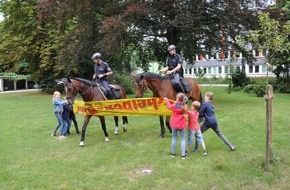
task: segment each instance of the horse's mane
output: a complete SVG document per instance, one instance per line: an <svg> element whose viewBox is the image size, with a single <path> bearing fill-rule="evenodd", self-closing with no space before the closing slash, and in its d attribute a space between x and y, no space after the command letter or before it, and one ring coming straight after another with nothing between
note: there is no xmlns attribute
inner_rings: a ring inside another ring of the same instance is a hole
<svg viewBox="0 0 290 190"><path fill-rule="evenodd" d="M93 86L95 83L92 81L87 80L83 78L81 78L75 77L71 79L76 80L85 84L89 86Z"/></svg>
<svg viewBox="0 0 290 190"><path fill-rule="evenodd" d="M165 79L164 78L164 77L158 74L151 72L143 72L145 73L141 73L136 76L136 82L139 82L141 78L141 77L148 78L153 78L161 80Z"/></svg>

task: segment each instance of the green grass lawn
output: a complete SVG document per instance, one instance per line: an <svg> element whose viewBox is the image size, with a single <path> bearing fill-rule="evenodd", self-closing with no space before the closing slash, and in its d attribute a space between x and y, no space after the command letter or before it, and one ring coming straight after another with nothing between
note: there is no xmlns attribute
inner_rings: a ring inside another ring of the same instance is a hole
<svg viewBox="0 0 290 190"><path fill-rule="evenodd" d="M290 189L290 173L289 162L290 152L289 139L290 135L289 94L282 94L276 93L273 102L273 151L275 159L269 171L265 171L266 137L266 109L265 100L254 95L241 92L233 92L228 95L225 87L202 87L202 92L213 91L215 96L213 101L220 127L225 136L237 146L236 151L230 151L222 141L210 130L204 133L204 137L208 152L208 156L204 157L201 152L191 153L187 159L183 160L178 156L174 158L170 158L171 135L168 131L163 139L158 137L160 130L158 116L142 116L129 117L128 131L124 134L121 130L119 135L114 135L113 117L106 118L110 142L104 142L104 135L97 117L93 117L87 129L85 147L79 148L80 135L75 134L73 125L71 129L72 135L65 140L50 136L57 122L53 112L52 95L46 95L35 92L0 94L0 119L1 123L0 154L0 189L123 189L210 189L214 190L227 189ZM77 113L78 124L82 127L83 117ZM177 153L180 153L180 145L178 140ZM153 171L146 174L147 169Z"/></svg>

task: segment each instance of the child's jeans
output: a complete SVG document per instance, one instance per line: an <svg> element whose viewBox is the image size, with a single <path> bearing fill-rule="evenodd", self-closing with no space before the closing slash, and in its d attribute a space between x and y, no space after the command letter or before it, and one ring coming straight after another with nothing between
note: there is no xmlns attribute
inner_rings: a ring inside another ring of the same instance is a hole
<svg viewBox="0 0 290 190"><path fill-rule="evenodd" d="M172 146L171 153L174 154L176 153L176 144L178 133L179 131L180 135L181 149L181 155L184 156L185 156L185 129L176 129L172 128Z"/></svg>

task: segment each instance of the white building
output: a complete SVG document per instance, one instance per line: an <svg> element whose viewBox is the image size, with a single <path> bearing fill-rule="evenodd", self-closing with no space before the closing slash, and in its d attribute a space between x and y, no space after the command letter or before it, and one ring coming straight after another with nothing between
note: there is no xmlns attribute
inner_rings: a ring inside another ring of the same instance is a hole
<svg viewBox="0 0 290 190"><path fill-rule="evenodd" d="M184 77L197 78L196 74L200 68L203 72L205 77L209 78L214 77L220 77L224 78L229 74L228 67L230 64L235 67L239 67L242 72L242 60L245 60L245 58L243 58L241 52L238 56L235 61L230 61L232 58L230 52L227 52L224 59L220 59L218 53L213 57L206 56L205 58L201 56L196 55L196 59L195 64L189 64L186 62L183 63ZM252 64L248 64L245 62L245 72L248 77L267 77L267 73L269 77L275 77L274 73L272 73L272 68L267 72L267 66L265 57L263 52L257 52L253 49L253 54L256 59ZM157 72L159 66L157 62L150 62L149 72Z"/></svg>
<svg viewBox="0 0 290 190"><path fill-rule="evenodd" d="M235 67L239 67L242 72L242 65L243 67L242 60L243 60L245 68L245 72L248 77L265 77L267 76L272 77L276 76L270 71L267 72L268 68L265 57L264 58L263 52L257 52L253 49L253 54L256 59L253 63L254 64L247 64L247 63L244 57L243 59L241 52L239 55L234 61L231 57L230 52L226 53L227 58L226 56L223 60L219 58L219 54L215 55L215 59L214 57L209 58L207 55L205 59L203 56L196 56L196 59L195 64L192 65L185 62L183 64L184 73L184 77L186 77L197 78L196 74L200 68L203 72L205 77L210 78L215 76L216 77L220 77L224 78L225 77L229 74L229 70L228 69L230 65Z"/></svg>

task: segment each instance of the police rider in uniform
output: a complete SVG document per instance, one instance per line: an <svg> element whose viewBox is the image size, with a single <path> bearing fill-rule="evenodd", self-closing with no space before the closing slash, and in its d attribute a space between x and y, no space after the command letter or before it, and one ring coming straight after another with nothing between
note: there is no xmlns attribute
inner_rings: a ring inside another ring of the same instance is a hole
<svg viewBox="0 0 290 190"><path fill-rule="evenodd" d="M182 93L186 93L185 92L182 85L180 83L180 77L179 70L181 69L182 63L183 61L181 56L180 55L176 53L176 49L175 45L171 45L168 47L169 55L170 53L167 64L167 67L164 68L159 70L159 72L162 72L171 77L172 75L174 78L173 83L178 86Z"/></svg>
<svg viewBox="0 0 290 190"><path fill-rule="evenodd" d="M108 79L107 77L113 74L113 73L110 67L107 62L102 61L102 56L99 52L92 54L92 59L94 63L94 72L93 79L94 81L97 80L97 82L101 84L105 89L108 97L108 99L114 99L114 97L112 93L110 87L109 89Z"/></svg>

